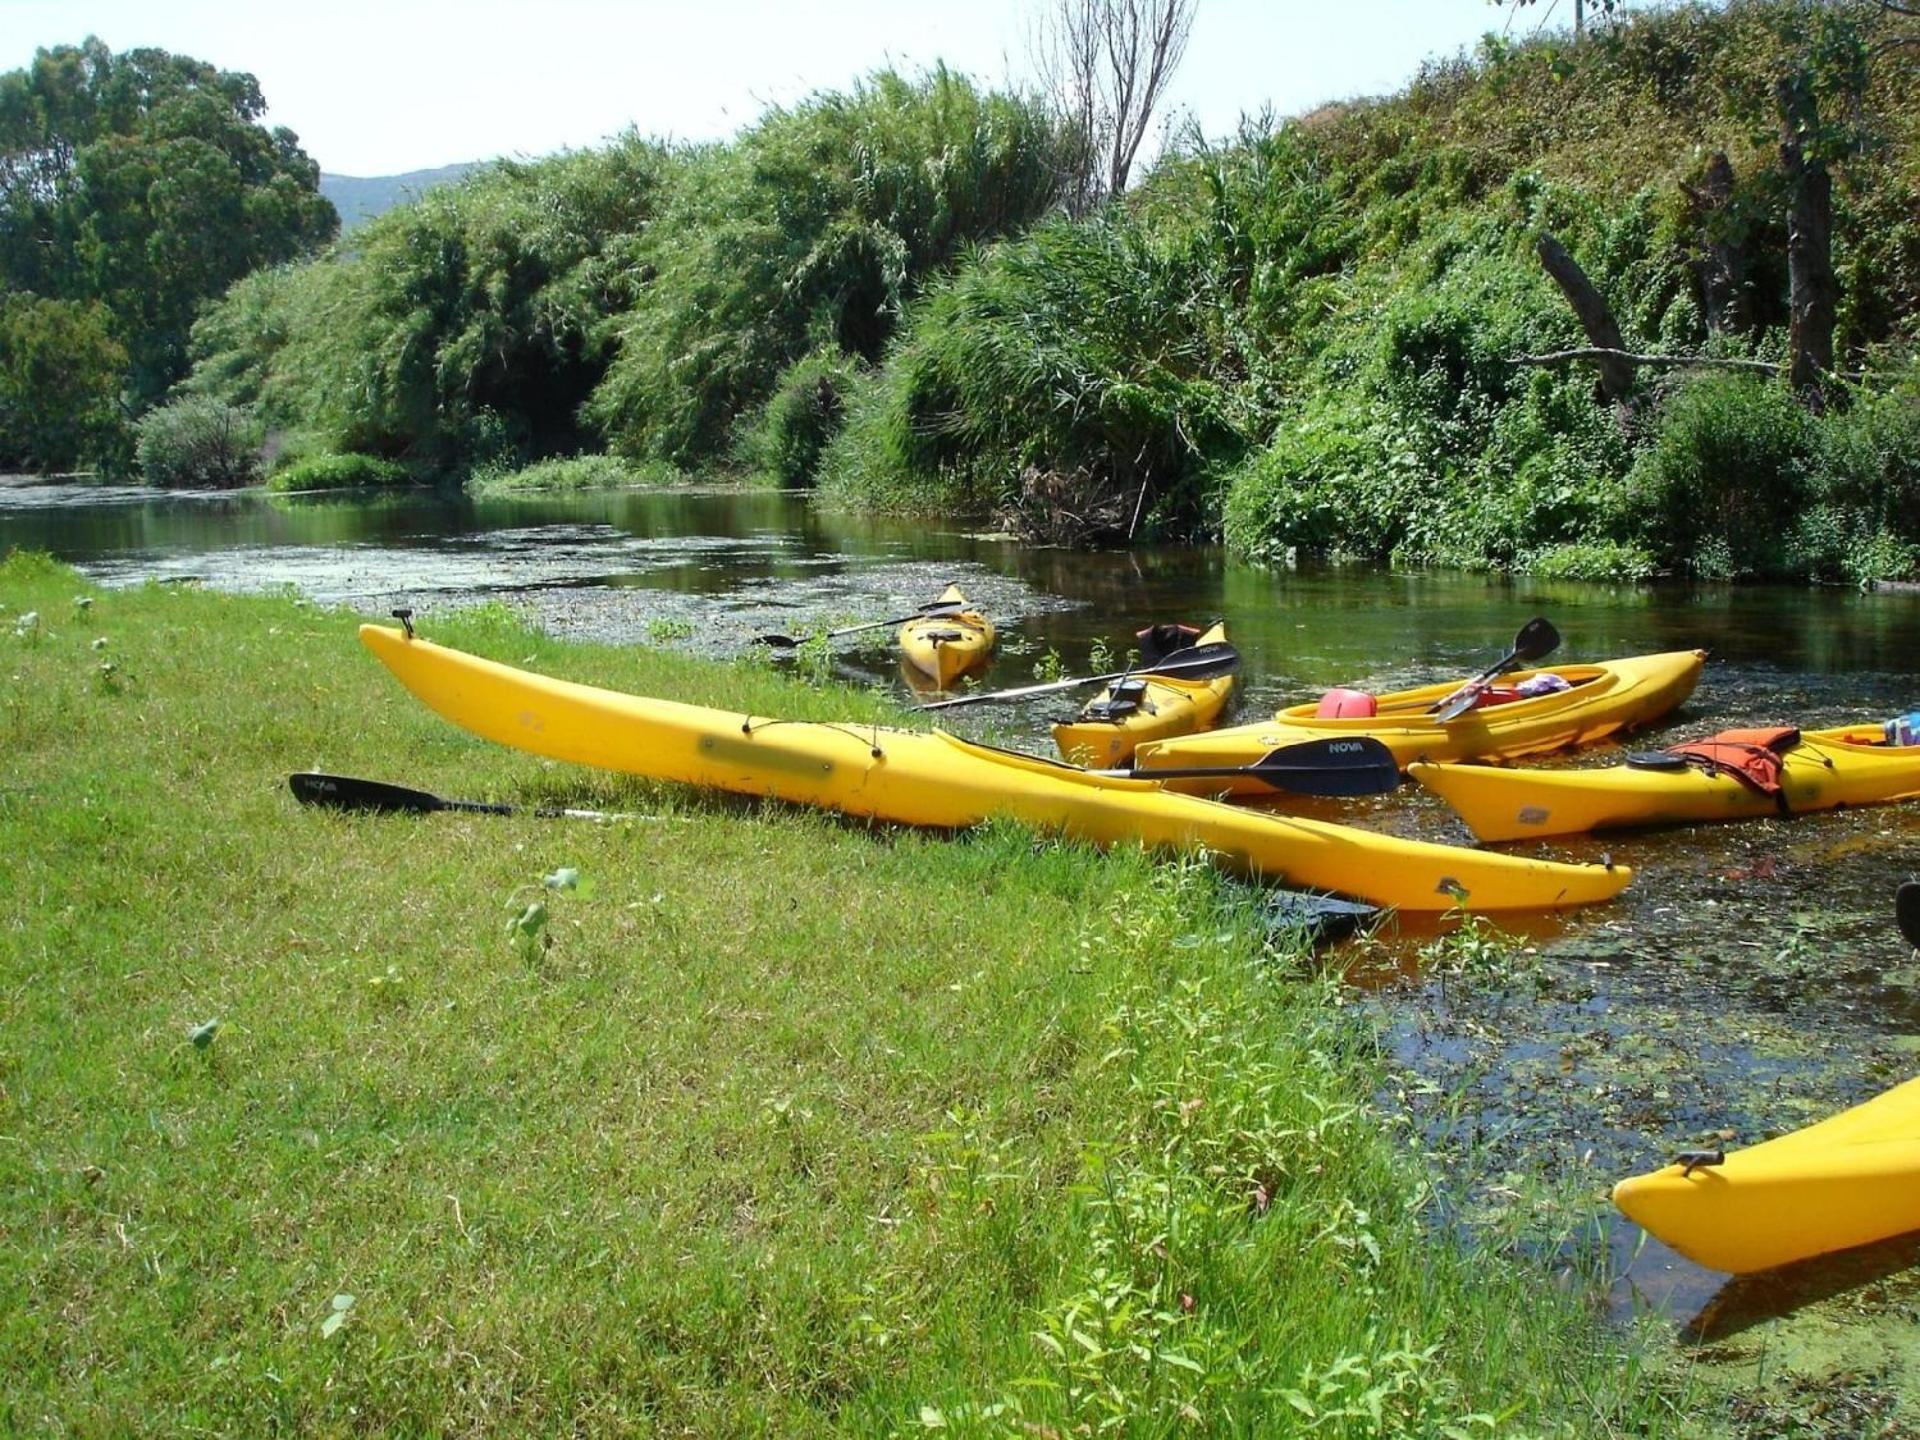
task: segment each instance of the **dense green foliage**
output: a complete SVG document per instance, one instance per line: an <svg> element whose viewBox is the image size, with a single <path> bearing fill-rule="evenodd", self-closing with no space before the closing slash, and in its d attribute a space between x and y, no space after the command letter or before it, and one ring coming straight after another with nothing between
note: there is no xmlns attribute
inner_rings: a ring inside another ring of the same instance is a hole
<svg viewBox="0 0 1920 1440"><path fill-rule="evenodd" d="M1055 172L1054 134L1037 104L986 93L942 70L914 83L884 72L847 95L828 95L767 115L733 144L677 150L630 137L603 150L485 169L371 222L325 260L255 275L238 286L196 329L193 388L256 408L269 427L307 432L325 444L435 465L510 464L602 442L625 456L687 466L727 459L742 425L811 351L876 358L926 274L951 264L968 245L1023 227L1050 202ZM779 465L818 446L777 420ZM791 397L806 383L796 374L782 390Z"/></svg>
<svg viewBox="0 0 1920 1440"><path fill-rule="evenodd" d="M1050 472L1101 475L1124 518L1142 493L1161 533L1223 534L1242 554L1279 559L1301 552L1592 572L1609 556L1626 572L1690 566L1708 573L1901 573L1919 533L1901 496L1910 474L1899 449L1912 383L1898 382L1900 358L1920 339L1920 82L1887 41L1916 23L1857 5L1742 0L1623 17L1576 47L1563 37L1510 46L1489 41L1475 60L1431 65L1402 96L1331 108L1222 147L1188 146L1124 205L1084 225L1052 224L995 249L939 287L913 313L910 325L824 462L826 496L850 504L1006 504L1016 510ZM1587 343L1532 250L1543 231L1557 235L1587 269L1625 331L1628 349L1780 359L1785 346L1784 201L1773 86L1803 75L1827 102L1831 122L1808 145L1837 165L1835 248L1841 291L1837 337L1845 361L1877 372L1868 391L1905 394L1904 403L1860 402L1881 419L1799 423L1804 455L1744 480L1725 447L1686 461L1698 472L1679 479L1680 455L1763 415L1778 416L1786 396L1708 381L1698 388L1645 371L1628 423L1595 400L1593 372L1583 367L1521 368L1511 358ZM1678 542L1665 527L1682 495L1773 487L1729 523L1792 527L1791 506L1817 491L1850 538L1841 554L1758 532L1734 542L1689 530ZM1701 292L1704 247L1717 239L1736 243L1744 264L1743 316L1710 336ZM1728 154L1734 192L1723 209L1703 213L1688 197L1715 148ZM1870 505L1833 467L1875 475Z"/></svg>
<svg viewBox="0 0 1920 1440"><path fill-rule="evenodd" d="M812 482L822 453L844 423L850 399L868 377L859 359L828 345L802 358L782 373L777 388L743 440L739 459L753 470L783 486L800 486Z"/></svg>
<svg viewBox="0 0 1920 1440"><path fill-rule="evenodd" d="M159 397L186 371L188 332L198 307L254 268L303 255L333 235L338 223L331 206L317 194L318 170L289 131L258 124L267 106L254 78L152 48L113 54L96 38L40 52L28 68L0 75L0 287L73 306L61 323L69 329L58 374L22 398L0 397L0 464L45 465L114 458L125 439L102 421L105 407L94 397L84 406L90 419L70 427L56 420L75 375L85 374L84 393L97 398L96 374L110 355L98 331L124 352L113 387L134 414ZM39 336L46 342L52 317L43 310Z"/></svg>
<svg viewBox="0 0 1920 1440"><path fill-rule="evenodd" d="M359 650L354 615L176 587L101 590L41 559L0 562L10 685L0 706L0 844L24 903L0 920L0 980L10 997L0 1169L0 1431L280 1433L901 1435L931 1422L976 1435L1257 1433L1306 1406L1328 1438L1488 1432L1487 1414L1534 1435L1680 1434L1686 1419L1618 1334L1491 1224L1467 1247L1432 1228L1431 1177L1417 1139L1379 1107L1384 1080L1366 1024L1263 918L1259 895L1206 869L1055 843L1011 826L959 836L904 832L572 770L452 731ZM876 697L647 648L561 645L492 606L432 620L433 638L568 678L768 715L896 718ZM480 816L337 816L301 809L285 793L290 756L348 774L397 774L442 793L638 812L612 825Z"/></svg>
<svg viewBox="0 0 1920 1440"><path fill-rule="evenodd" d="M270 430L292 430L326 448L406 459L423 466L519 459L531 447L565 449L578 442L574 415L605 369L608 316L630 306L642 267L633 252L675 161L662 148L630 137L605 149L532 163L502 162L375 219L322 261L256 273L241 283L195 327L197 365L189 387L253 408Z"/></svg>
<svg viewBox="0 0 1920 1440"><path fill-rule="evenodd" d="M119 398L127 361L126 348L114 338L112 317L98 302L53 300L20 292L0 298L0 464L49 471L71 469L87 461L117 458L126 448Z"/></svg>

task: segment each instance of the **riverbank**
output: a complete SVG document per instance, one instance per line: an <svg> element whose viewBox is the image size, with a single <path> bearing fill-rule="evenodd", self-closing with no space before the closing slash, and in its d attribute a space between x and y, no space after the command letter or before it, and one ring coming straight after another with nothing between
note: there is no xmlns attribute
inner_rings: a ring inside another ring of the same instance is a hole
<svg viewBox="0 0 1920 1440"><path fill-rule="evenodd" d="M4 1063L8 1427L269 1429L384 1428L429 1433L560 1429L888 1433L934 1421L978 1431L1128 1418L1133 1433L1249 1426L1282 1407L1353 1411L1328 1433L1372 1433L1372 1404L1403 1432L1500 1415L1502 1424L1663 1430L1669 1414L1626 1343L1523 1264L1440 1245L1421 1222L1422 1162L1369 1099L1381 1082L1371 1038L1297 953L1264 938L1245 892L1200 871L1039 842L1014 829L943 840L562 770L455 734L404 696L354 644L351 616L287 598L230 598L177 587L97 591L63 568L17 556L0 569L6 660L0 836L23 898L0 935L12 1023ZM876 697L804 690L760 669L544 640L491 608L432 622L437 637L523 664L632 689L799 715L887 711ZM346 820L297 809L283 776L307 765L402 780L454 795L580 803L641 817L610 826L513 819ZM537 901L548 908L536 935L505 933Z"/></svg>

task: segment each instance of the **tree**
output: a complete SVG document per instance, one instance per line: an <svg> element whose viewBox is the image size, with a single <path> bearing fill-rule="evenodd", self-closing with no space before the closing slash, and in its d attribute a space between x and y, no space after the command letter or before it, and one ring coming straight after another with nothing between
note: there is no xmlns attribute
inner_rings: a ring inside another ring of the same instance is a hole
<svg viewBox="0 0 1920 1440"><path fill-rule="evenodd" d="M127 353L110 334L110 318L104 308L92 302L67 302L14 293L0 302L0 468L62 470L121 458L124 442L118 390L127 364Z"/></svg>
<svg viewBox="0 0 1920 1440"><path fill-rule="evenodd" d="M1037 71L1062 121L1076 139L1063 191L1069 212L1080 216L1125 189L1155 111L1184 55L1198 0L1052 0L1035 28L1031 48Z"/></svg>
<svg viewBox="0 0 1920 1440"><path fill-rule="evenodd" d="M53 300L103 306L114 339L126 352L125 390L135 410L153 402L186 371L188 330L199 306L251 270L310 253L337 233L337 215L318 191L318 168L288 129L262 126L267 104L254 77L153 48L114 54L95 37L78 46L39 51L30 67L0 75L0 286Z"/></svg>

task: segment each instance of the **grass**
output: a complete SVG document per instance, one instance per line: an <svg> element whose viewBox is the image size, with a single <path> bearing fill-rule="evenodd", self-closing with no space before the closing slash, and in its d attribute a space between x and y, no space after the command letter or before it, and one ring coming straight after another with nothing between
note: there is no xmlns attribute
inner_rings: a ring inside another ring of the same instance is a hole
<svg viewBox="0 0 1920 1440"><path fill-rule="evenodd" d="M1382 1078L1369 1033L1298 953L1265 938L1250 893L1204 869L1050 843L1009 826L943 839L570 770L464 737L411 701L353 641L353 617L298 602L160 587L101 592L42 558L0 563L0 845L10 898L0 931L0 1432L772 1434L1321 1432L1330 1435L1659 1432L1684 1426L1635 1348L1523 1261L1445 1244L1426 1225L1427 1173L1404 1124L1373 1108ZM890 713L887 701L656 650L560 645L485 610L416 621L436 638L534 668L650 693L796 715ZM394 779L462 797L568 801L640 816L614 825L481 817L342 818L295 807L284 774L308 766ZM536 902L546 921L508 934Z"/></svg>

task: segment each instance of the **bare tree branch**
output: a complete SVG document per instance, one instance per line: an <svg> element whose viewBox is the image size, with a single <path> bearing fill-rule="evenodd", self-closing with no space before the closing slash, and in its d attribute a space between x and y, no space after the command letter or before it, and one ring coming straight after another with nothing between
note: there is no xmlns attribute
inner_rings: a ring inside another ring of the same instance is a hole
<svg viewBox="0 0 1920 1440"><path fill-rule="evenodd" d="M1157 108L1184 54L1199 0L1047 0L1048 6L1034 26L1029 43L1038 76L1053 98L1056 114L1076 138L1072 169L1063 186L1069 211L1079 215L1125 189Z"/></svg>

